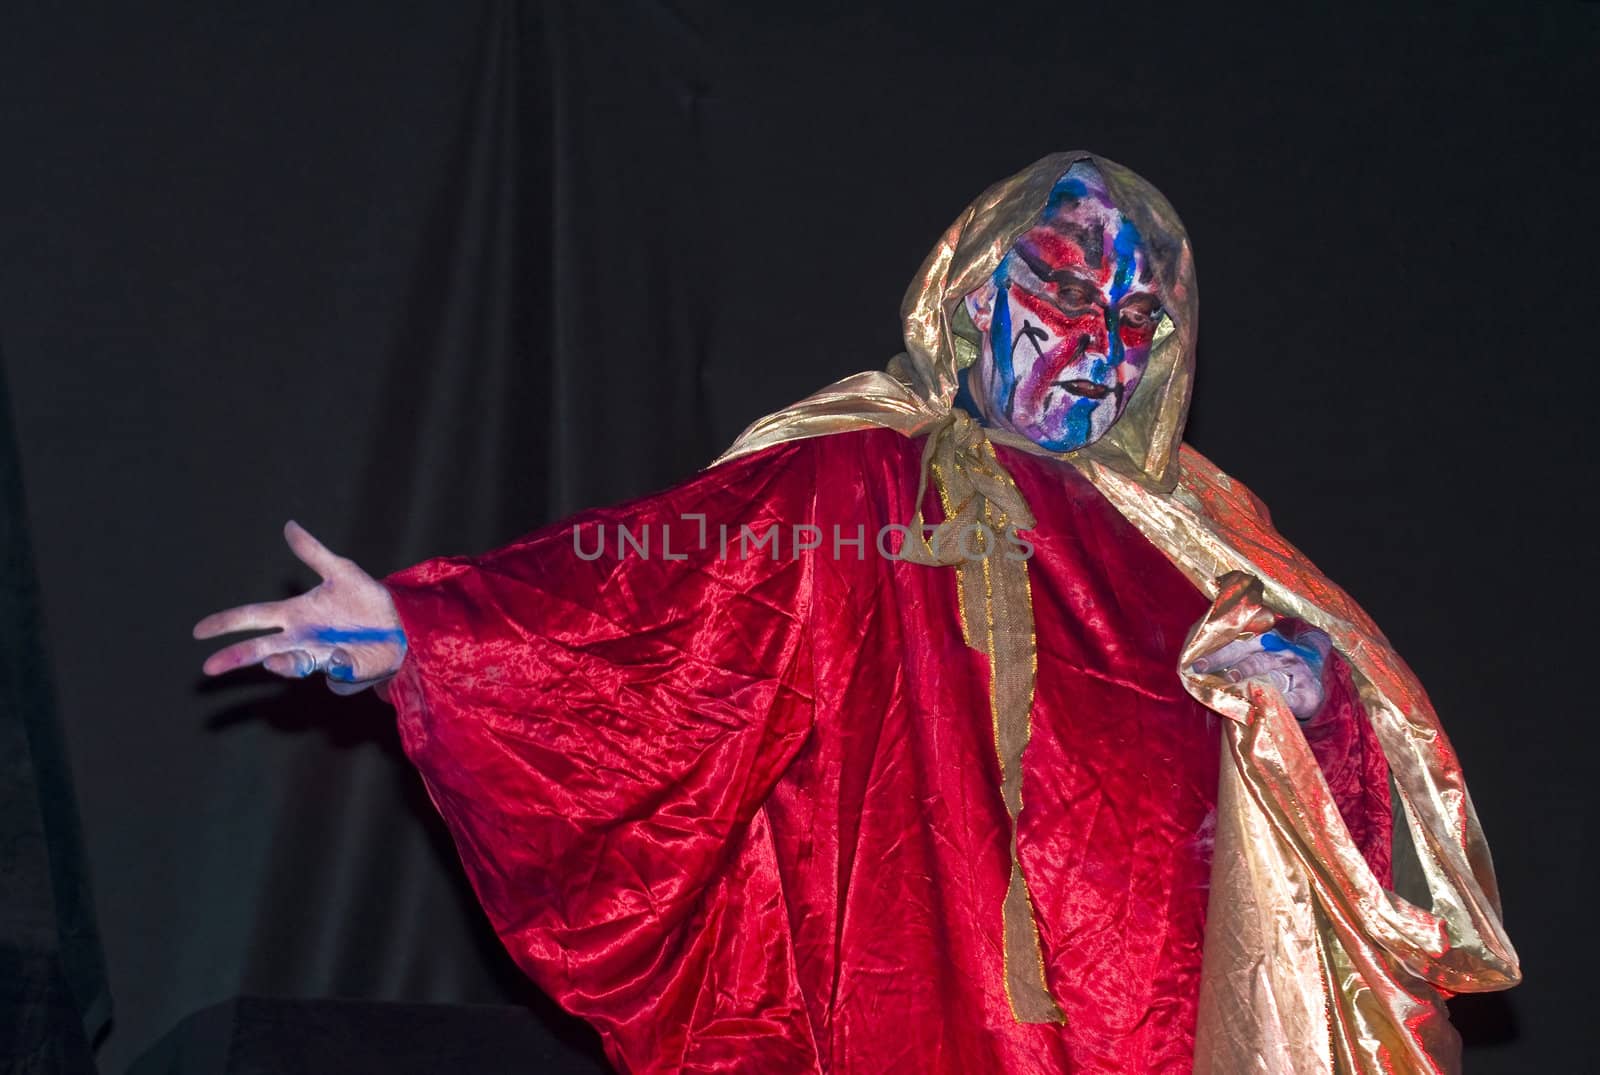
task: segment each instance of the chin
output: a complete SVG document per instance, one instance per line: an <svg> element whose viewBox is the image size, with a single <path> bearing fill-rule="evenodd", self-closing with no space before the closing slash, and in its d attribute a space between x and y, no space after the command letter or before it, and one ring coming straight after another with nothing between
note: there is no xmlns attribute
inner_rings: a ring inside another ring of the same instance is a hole
<svg viewBox="0 0 1600 1075"><path fill-rule="evenodd" d="M1022 433L1028 439L1050 451L1063 452L1074 451L1085 446L1094 439L1093 433L1071 428L1056 430L1046 430L1035 428Z"/></svg>
<svg viewBox="0 0 1600 1075"><path fill-rule="evenodd" d="M1059 452L1075 451L1099 440L1111 427L1118 417L1111 408L1097 402L1075 413L1069 408L1065 415L1056 411L1038 423L1019 424L1016 431L1042 447Z"/></svg>

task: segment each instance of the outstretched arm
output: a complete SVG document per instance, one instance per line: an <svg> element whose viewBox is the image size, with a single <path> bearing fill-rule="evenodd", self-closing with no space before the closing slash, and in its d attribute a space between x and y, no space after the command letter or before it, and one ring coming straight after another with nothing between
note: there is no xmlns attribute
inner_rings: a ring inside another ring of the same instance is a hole
<svg viewBox="0 0 1600 1075"><path fill-rule="evenodd" d="M351 694L388 679L401 667L406 651L406 637L388 590L352 561L334 554L296 522L287 522L283 534L293 554L318 574L322 581L313 589L292 599L238 606L206 616L193 627L194 638L207 639L245 631L269 630L275 632L234 643L210 655L202 670L212 676L256 664L284 677L303 678L322 670L327 675L330 687L338 694Z"/></svg>

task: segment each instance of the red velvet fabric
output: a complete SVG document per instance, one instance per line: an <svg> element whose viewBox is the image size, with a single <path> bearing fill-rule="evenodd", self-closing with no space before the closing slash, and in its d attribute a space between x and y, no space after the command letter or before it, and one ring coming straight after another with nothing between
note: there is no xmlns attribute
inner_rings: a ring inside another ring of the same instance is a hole
<svg viewBox="0 0 1600 1075"><path fill-rule="evenodd" d="M405 748L455 837L465 867L496 930L525 971L564 1006L594 1023L621 1072L1189 1072L1220 754L1219 718L1184 694L1175 673L1180 645L1208 602L1072 468L1046 458L997 449L1038 518L1030 566L1039 656L1018 849L1034 899L1048 982L1066 1025L1017 1024L1002 989L1001 911L1009 869L984 657L962 643L954 570L890 561L874 549L878 526L912 518L922 444L883 430L795 441L719 467L660 495L570 519L485 556L432 560L388 578L411 647L391 690ZM1329 662L1335 697L1307 730L1361 846L1387 857L1388 791L1341 661ZM740 558L739 526L760 534L777 523L780 546ZM649 555L618 554L615 525L649 535ZM820 526L822 547L794 555L793 525Z"/></svg>
<svg viewBox="0 0 1600 1075"><path fill-rule="evenodd" d="M1325 702L1315 717L1301 725L1350 834L1377 878L1387 888L1392 888L1392 849L1393 829L1387 764L1375 733L1361 703L1347 663L1335 651L1324 669Z"/></svg>

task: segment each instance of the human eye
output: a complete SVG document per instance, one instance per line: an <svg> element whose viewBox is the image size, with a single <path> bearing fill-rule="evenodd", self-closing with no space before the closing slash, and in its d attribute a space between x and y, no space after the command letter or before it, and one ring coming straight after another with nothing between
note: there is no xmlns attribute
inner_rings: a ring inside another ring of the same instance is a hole
<svg viewBox="0 0 1600 1075"><path fill-rule="evenodd" d="M1132 328L1139 329L1153 326L1160 316L1160 306L1146 296L1140 296L1123 304L1118 311L1119 320L1122 325Z"/></svg>
<svg viewBox="0 0 1600 1075"><path fill-rule="evenodd" d="M1080 310L1094 305L1098 297L1098 292L1080 281L1066 280L1058 283L1057 296L1064 308Z"/></svg>
<svg viewBox="0 0 1600 1075"><path fill-rule="evenodd" d="M1126 346L1144 346L1152 340L1162 313L1159 303L1149 296L1134 296L1122 303L1116 311L1116 322L1118 335Z"/></svg>

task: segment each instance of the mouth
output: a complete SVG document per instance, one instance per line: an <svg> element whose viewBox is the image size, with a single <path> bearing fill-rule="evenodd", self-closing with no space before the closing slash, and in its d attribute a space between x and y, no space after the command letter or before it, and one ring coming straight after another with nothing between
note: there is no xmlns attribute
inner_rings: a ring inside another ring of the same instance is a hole
<svg viewBox="0 0 1600 1075"><path fill-rule="evenodd" d="M1112 390L1107 386L1093 381L1080 379L1052 381L1054 386L1061 387L1071 394L1090 399L1099 400L1106 398Z"/></svg>

